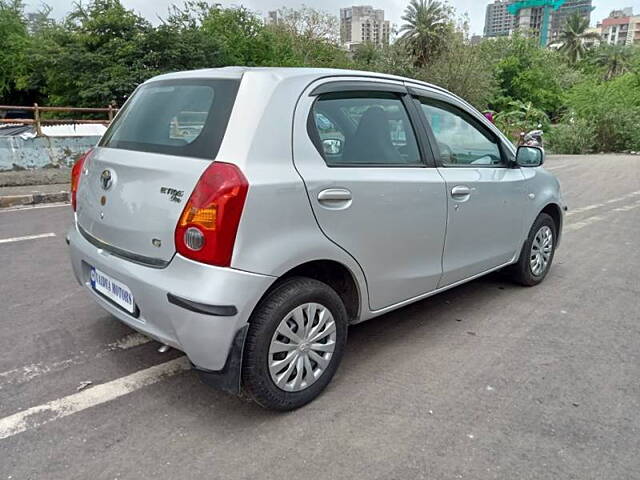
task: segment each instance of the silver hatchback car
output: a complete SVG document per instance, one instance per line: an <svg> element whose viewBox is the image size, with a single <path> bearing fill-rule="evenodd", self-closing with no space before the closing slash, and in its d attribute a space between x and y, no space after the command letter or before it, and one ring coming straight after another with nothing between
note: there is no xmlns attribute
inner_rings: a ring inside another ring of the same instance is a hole
<svg viewBox="0 0 640 480"><path fill-rule="evenodd" d="M123 107L97 147L83 157L73 168L71 197L76 220L68 236L73 267L77 279L103 308L131 327L167 345L184 351L205 382L230 392L244 392L264 407L289 411L314 399L329 383L343 357L349 325L367 320L507 266L520 284L535 285L546 277L560 239L565 208L557 179L542 168L544 152L533 147L516 148L470 104L440 88L414 80L375 73L324 69L233 68L166 74L142 83Z"/></svg>

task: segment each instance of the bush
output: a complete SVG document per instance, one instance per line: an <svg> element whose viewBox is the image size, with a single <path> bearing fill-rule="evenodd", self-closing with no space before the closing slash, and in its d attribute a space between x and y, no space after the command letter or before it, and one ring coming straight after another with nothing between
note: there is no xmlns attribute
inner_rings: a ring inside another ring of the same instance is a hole
<svg viewBox="0 0 640 480"><path fill-rule="evenodd" d="M596 145L598 151L611 152L618 152L630 150L636 151L640 149L640 107L623 107L617 106L609 109L590 121L593 126L595 131Z"/></svg>
<svg viewBox="0 0 640 480"><path fill-rule="evenodd" d="M577 118L587 123L593 130L595 151L615 152L640 149L640 86L635 74L629 73L610 81L604 82L591 78L572 88L567 95L567 105Z"/></svg>
<svg viewBox="0 0 640 480"><path fill-rule="evenodd" d="M546 129L549 123L549 119L545 112L533 106L532 102L526 103L513 101L508 104L508 109L499 112L495 117L496 126L515 143L517 142L521 133L540 128Z"/></svg>
<svg viewBox="0 0 640 480"><path fill-rule="evenodd" d="M586 120L568 116L560 123L552 126L548 134L548 147L551 152L558 154L585 154L593 151L596 143L595 132L595 128Z"/></svg>

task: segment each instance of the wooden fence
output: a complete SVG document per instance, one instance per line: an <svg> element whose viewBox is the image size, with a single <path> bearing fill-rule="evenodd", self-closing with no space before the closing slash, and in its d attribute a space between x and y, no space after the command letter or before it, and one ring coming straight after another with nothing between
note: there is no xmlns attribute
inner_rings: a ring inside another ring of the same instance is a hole
<svg viewBox="0 0 640 480"><path fill-rule="evenodd" d="M101 124L108 125L113 119L118 109L112 105L104 108L55 107L43 107L36 104L32 106L16 106L0 105L0 112L7 111L25 111L34 112L34 118L12 118L8 119L4 118L0 119L0 125L5 124L14 124L35 125L36 135L42 137L42 125L79 124ZM42 118L42 113L46 112L65 113L103 114L108 118L102 119L48 119Z"/></svg>

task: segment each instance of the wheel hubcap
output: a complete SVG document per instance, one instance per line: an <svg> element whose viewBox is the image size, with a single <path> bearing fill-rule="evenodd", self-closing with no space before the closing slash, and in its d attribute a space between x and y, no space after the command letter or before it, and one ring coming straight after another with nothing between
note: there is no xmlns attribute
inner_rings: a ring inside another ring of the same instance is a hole
<svg viewBox="0 0 640 480"><path fill-rule="evenodd" d="M335 349L336 339L336 324L331 312L325 307L317 303L306 303L293 310L285 316L278 326L271 340L268 357L270 375L276 386L285 391L292 392L304 390L317 381L329 365Z"/></svg>
<svg viewBox="0 0 640 480"><path fill-rule="evenodd" d="M531 249L530 256L530 265L533 275L538 276L542 275L548 267L553 250L553 232L548 226L544 226L539 229L534 238Z"/></svg>

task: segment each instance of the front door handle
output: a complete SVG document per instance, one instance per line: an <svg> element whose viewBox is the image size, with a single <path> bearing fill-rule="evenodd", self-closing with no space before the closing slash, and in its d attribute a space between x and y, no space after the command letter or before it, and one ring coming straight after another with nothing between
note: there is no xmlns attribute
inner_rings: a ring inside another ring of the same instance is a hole
<svg viewBox="0 0 640 480"><path fill-rule="evenodd" d="M343 201L348 201L352 199L352 196L350 191L346 189L338 188L333 188L321 191L318 195L318 199L320 202Z"/></svg>
<svg viewBox="0 0 640 480"><path fill-rule="evenodd" d="M451 191L451 196L454 198L459 198L467 197L471 194L471 190L469 187L462 185L461 185L454 187Z"/></svg>
<svg viewBox="0 0 640 480"><path fill-rule="evenodd" d="M349 190L342 188L329 188L320 192L317 197L320 204L325 207L331 209L343 209L348 207L351 205L352 195Z"/></svg>

